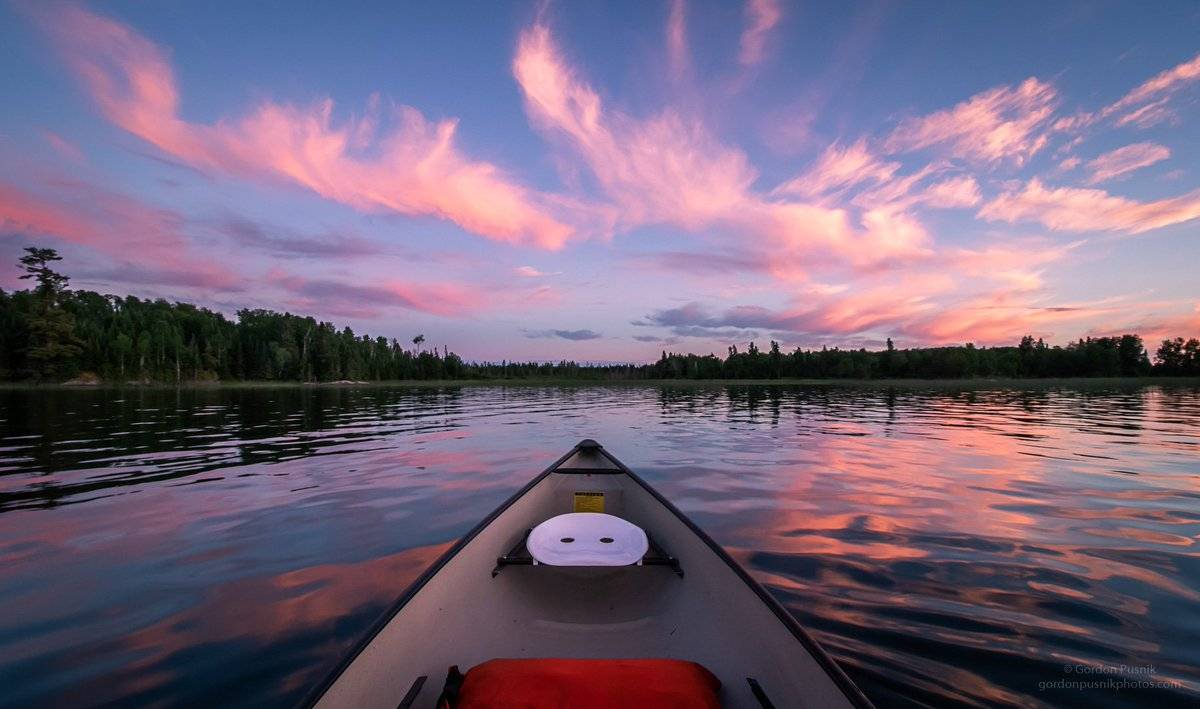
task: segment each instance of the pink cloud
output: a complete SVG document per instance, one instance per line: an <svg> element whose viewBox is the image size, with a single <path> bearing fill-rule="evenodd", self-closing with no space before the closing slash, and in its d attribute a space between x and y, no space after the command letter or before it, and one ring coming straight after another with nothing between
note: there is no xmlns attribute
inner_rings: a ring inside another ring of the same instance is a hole
<svg viewBox="0 0 1200 709"><path fill-rule="evenodd" d="M1072 133L1078 131L1091 125L1097 120L1096 114L1088 112L1082 112L1069 116L1056 119L1052 125L1052 129L1059 132ZM1076 143L1082 139L1077 139L1072 143Z"/></svg>
<svg viewBox="0 0 1200 709"><path fill-rule="evenodd" d="M52 131L44 129L41 132L48 144L58 153L69 160L76 162L84 162L86 158L83 152L78 146Z"/></svg>
<svg viewBox="0 0 1200 709"><path fill-rule="evenodd" d="M1181 336L1186 338L1200 335L1200 303L1194 303L1189 310L1182 312L1163 312L1169 309L1178 309L1178 304L1153 304L1154 307L1138 315L1126 316L1120 325L1104 325L1091 329L1088 334L1092 336L1109 336L1127 333L1136 333L1141 335L1145 344L1152 355L1162 340Z"/></svg>
<svg viewBox="0 0 1200 709"><path fill-rule="evenodd" d="M1094 112L1081 112L1069 117L1058 119L1053 126L1056 131L1075 132L1118 114L1114 124L1118 126L1134 125L1140 128L1145 128L1177 118L1168 104L1172 96L1186 85L1200 78L1200 53L1197 56L1170 69L1161 72L1129 92L1120 99Z"/></svg>
<svg viewBox="0 0 1200 709"><path fill-rule="evenodd" d="M587 162L603 189L621 206L621 220L629 224L669 222L695 228L729 212L742 202L757 174L742 152L718 144L699 122L669 110L647 121L638 121L621 113L606 113L599 95L567 66L545 25L536 25L522 33L513 66L514 74L524 93L528 112L537 125L567 137Z"/></svg>
<svg viewBox="0 0 1200 709"><path fill-rule="evenodd" d="M666 31L666 36L668 63L672 77L678 78L682 76L688 71L690 64L686 34L686 21L684 0L672 0L670 7Z"/></svg>
<svg viewBox="0 0 1200 709"><path fill-rule="evenodd" d="M952 274L956 282L954 288L946 291L936 310L923 316L901 323L898 332L917 341L939 344L971 342L988 345L1010 345L1026 334L1054 337L1056 327L1118 312L1111 300L1080 303L1058 303L1044 288L1042 272L1045 267L1064 258L1085 242L1054 244L1038 239L1024 239L975 249L960 249L949 251L942 257L945 268L937 273Z"/></svg>
<svg viewBox="0 0 1200 709"><path fill-rule="evenodd" d="M646 224L671 224L693 231L716 227L763 240L758 247L777 250L780 273L796 274L799 260L823 260L874 266L886 260L912 258L926 253L928 236L909 215L879 211L864 214L858 225L845 210L764 197L752 189L758 174L742 151L722 144L709 134L702 122L669 109L645 120L606 108L598 94L565 62L547 27L537 24L522 33L512 67L525 98L527 110L536 126L565 141L582 156L611 205L614 227L627 229Z"/></svg>
<svg viewBox="0 0 1200 709"><path fill-rule="evenodd" d="M810 103L802 99L774 108L767 108L758 113L755 120L759 138L773 153L783 156L795 155L821 143L814 132L813 127L820 114Z"/></svg>
<svg viewBox="0 0 1200 709"><path fill-rule="evenodd" d="M988 163L1008 160L1020 166L1047 143L1045 128L1057 102L1057 93L1052 86L1031 77L1015 87L998 87L976 95L952 108L904 121L886 138L884 145L888 153L907 152L933 147L943 147L953 156Z"/></svg>
<svg viewBox="0 0 1200 709"><path fill-rule="evenodd" d="M757 65L762 61L765 55L766 45L771 32L782 18L782 9L778 0L748 0L745 7L747 25L741 36L739 46L739 63L745 67Z"/></svg>
<svg viewBox="0 0 1200 709"><path fill-rule="evenodd" d="M266 102L241 119L206 125L187 122L178 115L179 97L173 72L165 52L127 26L75 5L33 11L38 24L51 36L73 70L80 76L109 121L194 167L252 179L261 178L303 186L324 197L364 211L434 216L451 221L470 231L501 242L559 249L572 235L572 229L551 215L552 201L516 183L497 166L464 156L455 144L456 120L429 121L414 108L396 107L383 116L377 99L373 99L365 116L335 124L330 99L305 107Z"/></svg>
<svg viewBox="0 0 1200 709"><path fill-rule="evenodd" d="M885 209L893 212L909 210L918 206L946 209L974 206L981 200L978 182L971 175L959 175L931 182L934 178L947 172L950 168L948 163L933 163L907 175L894 175L892 166L898 167L898 163L887 163L882 171L864 168L863 173L876 185L851 197L850 203L866 209Z"/></svg>
<svg viewBox="0 0 1200 709"><path fill-rule="evenodd" d="M854 224L847 210L792 202L750 202L745 205L745 211L730 220L731 225L747 232L761 234L770 240L772 271L776 276L792 279L802 276L804 265L846 265L866 273L928 258L932 253L932 237L918 219L902 205L870 206L862 211Z"/></svg>
<svg viewBox="0 0 1200 709"><path fill-rule="evenodd" d="M143 259L119 261L115 266L98 265L90 262L66 267L77 281L96 283L105 285L116 284L125 287L132 285L198 289L202 291L227 293L245 291L245 281L229 273L197 261L169 263L157 263Z"/></svg>
<svg viewBox="0 0 1200 709"><path fill-rule="evenodd" d="M847 266L862 272L871 272L926 258L931 254L931 237L918 220L910 214L885 207L865 210L859 218L859 228L853 226L847 211L800 203L763 203L748 201L742 213L731 216L728 223L735 231L760 236L766 240L758 246L766 250L770 274L789 281L808 279L810 267Z"/></svg>
<svg viewBox="0 0 1200 709"><path fill-rule="evenodd" d="M951 289L954 282L946 276L933 275L929 276L906 276L898 284L852 291L835 287L808 289L803 303L791 308L779 310L758 306L740 305L715 315L696 303L649 314L642 324L669 327L676 335L705 337L718 332L720 337L737 336L733 331L755 329L819 336L857 334L881 327L898 327L900 323L937 309L931 295Z"/></svg>
<svg viewBox="0 0 1200 709"><path fill-rule="evenodd" d="M1161 123L1175 121L1177 117L1173 110L1168 107L1169 98L1164 98L1138 108L1120 117L1116 122L1116 126L1134 125L1139 128L1145 129Z"/></svg>
<svg viewBox="0 0 1200 709"><path fill-rule="evenodd" d="M1107 311L1101 303L1073 304L1054 303L1042 282L1042 269L1062 259L1083 243L1049 244L1042 240L1026 239L974 249L954 249L939 255L933 270L923 277L914 277L900 287L882 288L880 292L903 292L909 297L936 297L936 306L892 323L892 331L916 341L937 344L972 342L980 344L1011 344L1025 334L1052 335L1051 325L1086 319Z"/></svg>
<svg viewBox="0 0 1200 709"><path fill-rule="evenodd" d="M939 261L947 271L965 279L976 280L987 279L1005 284L1012 290L1033 291L1042 288L1042 269L1052 263L1062 259L1086 242L1081 240L1065 244L1049 244L1040 239L1022 239L987 245L981 248L948 250L939 255Z"/></svg>
<svg viewBox="0 0 1200 709"><path fill-rule="evenodd" d="M1064 258L1083 242L1061 245L1034 238L972 249L955 249L934 255L918 269L861 276L849 284L809 284L796 290L791 307L776 309L743 304L715 314L697 304L655 312L638 324L670 328L672 335L733 340L765 332L789 335L788 341L819 341L829 338L900 336L925 343L952 343L1011 344L1024 334L1052 335L1051 327L1117 312L1111 302L1057 304L1043 287L1041 269Z"/></svg>
<svg viewBox="0 0 1200 709"><path fill-rule="evenodd" d="M1108 312L1107 303L1056 303L1045 288L1042 277L1045 268L1063 259L1085 243L1081 240L1066 244L1056 244L1043 239L1028 238L992 244L976 249L954 249L941 255L942 273L952 274L958 283L934 314L904 324L902 332L915 340L934 343L953 343L971 341L981 344L1011 344L1025 334L1052 336L1056 325L1083 320Z"/></svg>
<svg viewBox="0 0 1200 709"><path fill-rule="evenodd" d="M930 322L942 309L934 296L953 290L955 282L949 276L934 274L907 275L895 283L851 291L837 289L811 290L802 303L792 308L778 310L759 306L741 305L714 315L696 303L651 313L641 324L669 328L674 335L687 337L715 337L719 339L736 339L763 331L815 338L857 335L868 333L906 333L920 329L914 324Z"/></svg>
<svg viewBox="0 0 1200 709"><path fill-rule="evenodd" d="M1119 100L1103 109L1102 116L1107 116L1145 104L1157 106L1155 110L1159 116L1163 116L1162 109L1163 101L1187 84L1200 79L1200 53L1191 59L1156 75L1131 91ZM1145 110L1150 106L1142 106L1118 120L1118 125L1130 122L1140 122L1146 120ZM1140 111L1144 113L1138 118L1130 118ZM1141 126L1152 125L1152 122Z"/></svg>
<svg viewBox="0 0 1200 709"><path fill-rule="evenodd" d="M1086 167L1092 172L1086 183L1093 185L1126 174L1169 158L1172 152L1164 146L1147 142L1142 142L1125 146L1103 154L1089 162Z"/></svg>
<svg viewBox="0 0 1200 709"><path fill-rule="evenodd" d="M906 209L917 202L918 187L929 179L943 170L945 166L937 163L924 166L912 173L896 177L862 192L852 198L852 202L859 206L868 208L886 205L896 208Z"/></svg>
<svg viewBox="0 0 1200 709"><path fill-rule="evenodd" d="M1029 266L1054 260L1063 256L1064 250L1032 250L1026 254L1027 263L1018 265L1020 260L1015 249L1007 254L1001 249L975 254L958 253L948 262L960 264L961 269L953 272L934 272L908 275L900 282L845 296L819 307L822 332L842 334L861 334L870 331L888 333L931 344L974 342L980 344L1011 344L1025 334L1053 335L1051 328L1059 324L1088 319L1112 311L1101 304L1049 304L1036 273L1028 270ZM975 283L990 281L997 283L974 295ZM981 259L976 265L968 262L973 258ZM1008 265L1008 270L996 270Z"/></svg>
<svg viewBox="0 0 1200 709"><path fill-rule="evenodd" d="M1044 297L1023 288L1002 287L974 295L957 297L958 288L952 277L928 274L908 277L897 283L825 297L814 293L814 301L793 309L776 310L758 306L737 306L715 315L694 303L681 308L658 311L647 316L641 325L664 327L676 336L735 340L768 332L773 336L790 335L792 340L878 336L890 335L928 344L960 344L966 342L988 345L1012 345L1025 334L1052 337L1059 326L1112 315L1124 309L1105 302L1049 305Z"/></svg>
<svg viewBox="0 0 1200 709"><path fill-rule="evenodd" d="M266 274L265 282L276 290L286 306L322 316L365 318L378 318L399 308L443 317L464 318L481 313L515 309L527 314L535 306L551 307L560 304L559 292L547 285L540 285L532 278L556 275L527 267L517 268L517 274L532 280L515 283L508 279L498 279L490 281L436 280L430 277L402 278L375 275L358 269L348 274L307 275L273 266ZM535 272L538 276L528 276L529 271Z"/></svg>
<svg viewBox="0 0 1200 709"><path fill-rule="evenodd" d="M911 259L929 255L932 239L922 224L912 215L887 209L872 209L863 214L862 221L866 229L858 246L875 250L875 257L861 258L858 263L865 265L877 263L877 256L881 254L889 258L896 257L906 259Z"/></svg>
<svg viewBox="0 0 1200 709"><path fill-rule="evenodd" d="M1112 195L1100 189L1062 188L1047 188L1037 178L1030 180L1020 191L1010 191L1000 195L980 209L979 216L990 221L1036 221L1053 230L1074 231L1120 231L1134 234L1189 221L1200 216L1200 191L1178 197L1148 202L1142 202Z"/></svg>
<svg viewBox="0 0 1200 709"><path fill-rule="evenodd" d="M333 259L352 259L382 255L383 250L378 244L352 233L348 234L331 231L309 234L298 233L290 229L273 225L264 225L248 219L231 215L213 223L213 229L239 245L264 252L278 258L293 259L298 258L328 260Z"/></svg>
<svg viewBox="0 0 1200 709"><path fill-rule="evenodd" d="M844 294L834 298L820 306L794 315L807 331L825 334L856 334L878 329L890 329L901 323L936 310L937 306L931 299L931 294L951 286L949 282L935 277L918 284L915 278L908 278L909 287L884 287Z"/></svg>
<svg viewBox="0 0 1200 709"><path fill-rule="evenodd" d="M1092 304L1051 306L1041 305L1019 291L998 290L950 306L941 310L934 316L911 324L905 328L904 333L923 342L940 343L961 343L970 341L979 344L1012 344L1024 335L1053 336L1053 330L1049 329L1063 323L1095 317L1113 310Z"/></svg>
<svg viewBox="0 0 1200 709"><path fill-rule="evenodd" d="M932 207L948 209L976 206L982 199L978 183L974 177L963 175L944 180L936 183L927 188L920 196L920 200Z"/></svg>
<svg viewBox="0 0 1200 709"><path fill-rule="evenodd" d="M539 278L556 275L559 275L559 272L548 272L542 271L534 267L526 265L515 267L514 272L518 275L525 278Z"/></svg>
<svg viewBox="0 0 1200 709"><path fill-rule="evenodd" d="M885 208L892 211L907 210L917 206L945 209L969 207L978 204L982 199L978 183L971 175L959 175L933 182L927 182L931 177L944 171L944 166L930 165L910 174L898 177L882 184L876 188L857 195L852 201L856 205L869 208Z"/></svg>
<svg viewBox="0 0 1200 709"><path fill-rule="evenodd" d="M50 237L94 249L113 260L116 267L75 269L75 273L92 278L196 287L218 290L238 289L240 280L235 273L196 252L181 232L182 219L172 211L152 207L129 197L74 180L59 180L52 184L54 197L47 197L0 182L0 231L23 234L31 238Z"/></svg>
<svg viewBox="0 0 1200 709"><path fill-rule="evenodd" d="M794 195L807 198L815 198L832 194L839 194L850 188L866 183L882 183L890 181L900 167L899 162L885 162L875 155L868 147L865 140L843 146L835 142L826 148L811 167L804 173L774 189L772 195Z"/></svg>
<svg viewBox="0 0 1200 709"><path fill-rule="evenodd" d="M475 287L463 284L431 282L413 282L394 280L384 280L375 283L347 282L323 277L311 278L274 269L267 276L268 282L286 292L289 305L332 316L373 318L392 308L400 308L442 316L462 316L484 308L494 301L491 295Z"/></svg>
<svg viewBox="0 0 1200 709"><path fill-rule="evenodd" d="M71 241L82 242L88 240L92 232L90 225L49 202L10 185L0 183L0 232L33 235L51 235Z"/></svg>

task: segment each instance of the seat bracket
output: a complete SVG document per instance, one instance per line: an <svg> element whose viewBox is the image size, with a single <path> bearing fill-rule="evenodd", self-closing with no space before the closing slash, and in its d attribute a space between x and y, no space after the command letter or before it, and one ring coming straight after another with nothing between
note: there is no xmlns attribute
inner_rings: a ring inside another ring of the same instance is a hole
<svg viewBox="0 0 1200 709"><path fill-rule="evenodd" d="M527 541L532 529L527 529L519 542L515 545L505 554L498 557L491 575L495 578L505 566L535 566L539 565L527 549ZM680 578L684 578L684 572L678 559L665 552L648 534L649 549L636 566L667 566Z"/></svg>

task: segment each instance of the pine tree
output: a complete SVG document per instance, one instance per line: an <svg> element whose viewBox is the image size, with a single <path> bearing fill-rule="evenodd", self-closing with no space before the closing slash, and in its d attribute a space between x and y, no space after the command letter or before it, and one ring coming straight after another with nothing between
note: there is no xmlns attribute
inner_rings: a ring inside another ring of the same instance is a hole
<svg viewBox="0 0 1200 709"><path fill-rule="evenodd" d="M26 247L27 254L20 259L21 266L26 272L20 279L36 279L37 312L28 322L29 344L27 356L37 378L57 378L69 373L75 359L82 351L82 341L75 335L75 321L73 316L62 308L60 303L69 281L68 277L52 270L48 264L62 259L54 249Z"/></svg>

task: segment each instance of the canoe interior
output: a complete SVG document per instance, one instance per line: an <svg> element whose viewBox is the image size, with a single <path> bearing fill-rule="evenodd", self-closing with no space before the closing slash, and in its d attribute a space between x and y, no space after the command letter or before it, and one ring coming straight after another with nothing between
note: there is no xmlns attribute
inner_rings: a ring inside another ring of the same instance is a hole
<svg viewBox="0 0 1200 709"><path fill-rule="evenodd" d="M700 662L722 681L721 700L726 707L760 707L746 678L754 678L776 706L842 707L867 704L819 651L806 645L789 619L785 623L742 575L641 482L602 452L575 450L541 476L447 558L405 601L373 638L346 665L316 701L322 707L396 707L418 676L429 677L412 707L433 707L449 665L459 665L463 670L492 658L675 658ZM530 528L553 516L572 511L576 492L604 492L604 511L635 523L682 565L682 579L667 566L580 568L544 566L505 566L493 577L497 557L512 549Z"/></svg>

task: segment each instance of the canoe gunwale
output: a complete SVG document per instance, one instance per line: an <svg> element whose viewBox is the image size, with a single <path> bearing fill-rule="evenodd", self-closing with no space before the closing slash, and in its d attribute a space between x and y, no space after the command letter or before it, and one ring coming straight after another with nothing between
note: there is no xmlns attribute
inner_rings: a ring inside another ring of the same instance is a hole
<svg viewBox="0 0 1200 709"><path fill-rule="evenodd" d="M312 708L396 616L448 562L513 505L580 450L597 451L615 465L617 469L566 469L556 472L569 475L626 475L668 510L694 534L744 582L785 626L833 681L852 705L861 709L874 709L873 705L836 662L779 602L713 539L660 493L600 445L588 438L573 447L526 484L466 533L419 576L324 678L312 688L298 706Z"/></svg>
<svg viewBox="0 0 1200 709"><path fill-rule="evenodd" d="M362 638L340 662L312 689L299 706L309 708L314 707L328 690L392 620L423 588L441 569L487 527L577 451L578 445L558 459L510 497L458 540L413 582L400 597L372 626Z"/></svg>
<svg viewBox="0 0 1200 709"><path fill-rule="evenodd" d="M639 476L602 448L601 452L621 468L626 474L679 519L685 526L705 543L770 609L804 647L854 706L860 709L875 709L873 705L836 662L810 634L801 626L792 614L714 540L681 511Z"/></svg>

